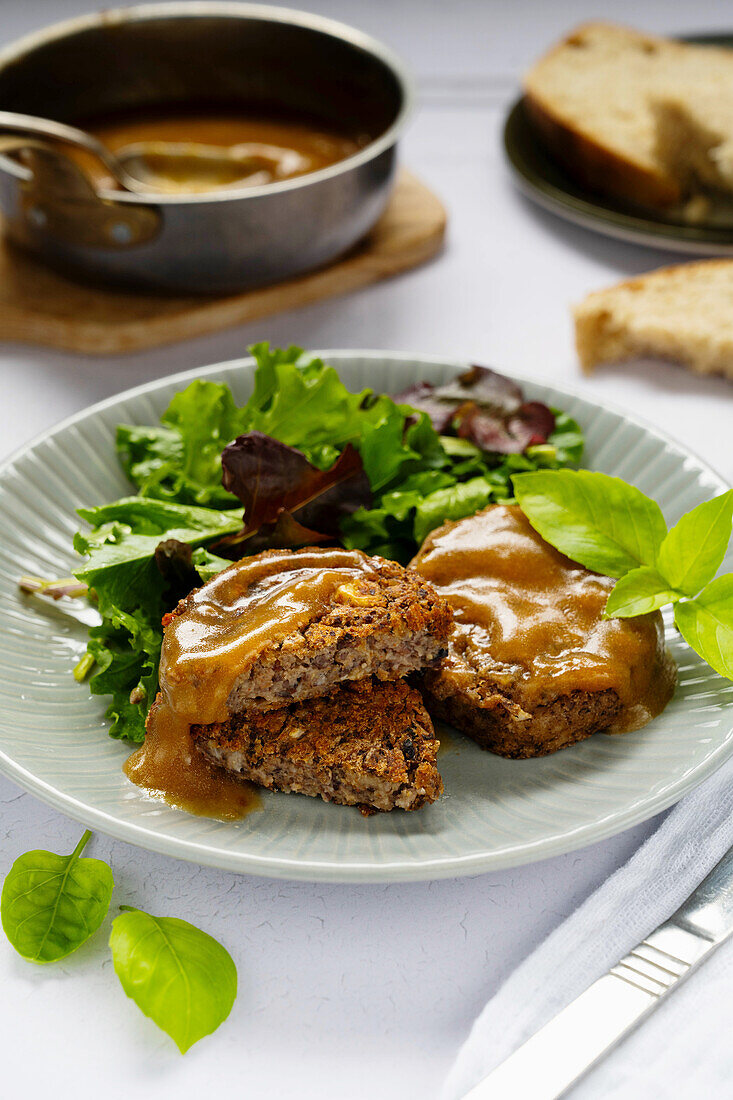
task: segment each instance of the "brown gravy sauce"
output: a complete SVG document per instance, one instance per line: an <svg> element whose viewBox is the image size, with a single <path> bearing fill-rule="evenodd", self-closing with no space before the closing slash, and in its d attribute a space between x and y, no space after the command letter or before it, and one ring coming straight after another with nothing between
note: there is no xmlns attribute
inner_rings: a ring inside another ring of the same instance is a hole
<svg viewBox="0 0 733 1100"><path fill-rule="evenodd" d="M476 516L441 528L429 538L413 564L453 606L455 626L451 649L468 676L485 668L493 677L515 687L528 706L540 705L545 699L576 690L595 691L615 689L624 707L610 732L626 732L646 724L665 707L673 692L676 676L675 666L665 649L661 616L658 612L633 619L602 619L602 611L614 581L590 572L558 553L537 534L517 506L494 505Z"/></svg>
<svg viewBox="0 0 733 1100"><path fill-rule="evenodd" d="M148 715L146 741L129 756L122 769L130 780L151 796L194 814L227 821L238 820L262 806L261 797L255 787L207 761L194 746L189 722L176 713L164 700L158 700Z"/></svg>
<svg viewBox="0 0 733 1100"><path fill-rule="evenodd" d="M371 139L366 135L349 136L332 131L319 124L284 118L268 118L245 113L196 111L193 107L189 112L139 114L92 121L84 126L113 152L140 142L198 143L209 146L226 147L239 146L238 156L252 158L243 175L241 166L211 166L210 170L199 163L193 173L185 161L176 162L151 156L147 163L151 178L157 186L172 192L193 193L228 186L259 186L317 171L353 155ZM70 150L70 154L81 164L99 188L112 189L117 185L97 159L80 151Z"/></svg>
<svg viewBox="0 0 733 1100"><path fill-rule="evenodd" d="M240 818L260 804L256 789L204 760L193 744L189 726L225 721L229 716L227 699L239 675L254 664L264 647L305 626L329 604L337 588L372 570L369 561L361 552L327 549L298 552L284 550L234 563L189 597L186 609L165 626L160 666L160 694L148 717L145 743L129 757L123 769L130 779L149 793L192 813L228 820Z"/></svg>

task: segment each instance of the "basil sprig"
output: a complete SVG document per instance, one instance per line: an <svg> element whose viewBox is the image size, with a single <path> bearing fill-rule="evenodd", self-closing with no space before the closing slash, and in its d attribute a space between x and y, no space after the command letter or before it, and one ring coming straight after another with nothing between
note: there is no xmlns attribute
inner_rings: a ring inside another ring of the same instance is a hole
<svg viewBox="0 0 733 1100"><path fill-rule="evenodd" d="M676 626L689 645L720 675L733 680L733 573L714 579L725 557L733 520L733 489L695 507L668 531L659 506L637 488L615 477L592 471L555 470L515 474L513 481L516 499L532 526L556 549L587 568L617 579L604 611L606 617L632 617L674 604Z"/></svg>
<svg viewBox="0 0 733 1100"><path fill-rule="evenodd" d="M237 994L237 971L232 958L220 943L188 922L172 917L159 918L123 905L121 914L113 921L110 943L115 971L126 994L173 1039L183 1054L201 1038L213 1032L229 1015ZM38 963L52 963L77 950L101 925L109 910L114 883L111 868L101 860L80 857L92 834L87 830L69 857L43 850L30 851L17 858L6 876L0 900L0 918L9 942L25 959Z"/></svg>

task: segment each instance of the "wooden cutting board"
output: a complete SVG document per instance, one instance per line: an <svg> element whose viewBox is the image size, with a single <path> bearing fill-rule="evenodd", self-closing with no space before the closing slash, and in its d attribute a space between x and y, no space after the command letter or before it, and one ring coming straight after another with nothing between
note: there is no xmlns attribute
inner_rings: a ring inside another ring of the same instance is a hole
<svg viewBox="0 0 733 1100"><path fill-rule="evenodd" d="M120 354L178 342L352 291L409 269L428 260L442 248L447 214L441 202L424 184L403 169L388 207L372 233L358 248L329 267L277 284L221 298L167 297L95 288L62 276L0 238L0 340L29 343L92 354Z"/></svg>

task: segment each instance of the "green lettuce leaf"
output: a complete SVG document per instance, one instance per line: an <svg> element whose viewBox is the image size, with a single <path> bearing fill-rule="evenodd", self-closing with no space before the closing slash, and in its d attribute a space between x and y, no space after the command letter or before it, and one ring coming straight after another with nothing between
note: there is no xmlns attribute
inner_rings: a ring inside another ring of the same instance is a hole
<svg viewBox="0 0 733 1100"><path fill-rule="evenodd" d="M92 525L92 530L76 534L74 548L89 559L74 574L92 589L101 618L100 624L91 628L87 650L96 663L88 684L92 693L112 696L107 713L111 736L143 741L146 715L157 691L159 658L162 637L161 618L167 608L166 583L155 563L155 550L164 536L200 547L240 528L241 513L206 509L141 497L130 497L96 508L78 510L80 516Z"/></svg>
<svg viewBox="0 0 733 1100"><path fill-rule="evenodd" d="M220 455L224 447L243 430L243 410L237 407L227 385L197 379L175 396L161 418L162 427L144 428L122 425L117 429L117 450L124 469L142 495L187 504L212 506L217 508L238 507L238 501L222 488Z"/></svg>

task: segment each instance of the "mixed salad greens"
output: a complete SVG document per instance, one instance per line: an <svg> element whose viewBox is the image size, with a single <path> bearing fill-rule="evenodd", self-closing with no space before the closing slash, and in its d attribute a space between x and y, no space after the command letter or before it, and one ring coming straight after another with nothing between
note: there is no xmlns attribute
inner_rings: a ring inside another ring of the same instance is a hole
<svg viewBox="0 0 733 1100"><path fill-rule="evenodd" d="M424 382L394 399L368 391L349 393L333 368L297 347L279 350L260 343L251 349L256 361L253 392L246 405L238 407L227 385L198 379L174 397L157 426L121 425L117 431L117 454L137 493L109 504L78 510L91 529L77 533L74 546L86 559L66 593L87 592L96 603L102 623L91 628L87 654L77 669L77 679L88 677L92 693L112 696L108 712L111 736L143 741L145 719L157 689L162 617L184 595L238 557L270 547L288 547L331 542L407 563L427 534L445 520L461 518L490 503L512 499L514 474L577 464L584 448L580 428L568 415L536 402L526 402L519 385L485 368L474 367L448 385L436 388Z"/></svg>

